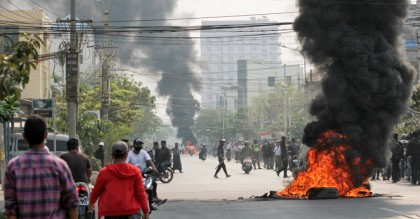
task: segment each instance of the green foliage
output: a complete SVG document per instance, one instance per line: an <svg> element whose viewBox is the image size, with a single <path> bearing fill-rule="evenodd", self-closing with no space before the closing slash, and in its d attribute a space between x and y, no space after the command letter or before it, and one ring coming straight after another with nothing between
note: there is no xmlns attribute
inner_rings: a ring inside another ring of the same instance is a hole
<svg viewBox="0 0 420 219"><path fill-rule="evenodd" d="M278 86L275 91L266 93L262 95L254 97L250 108L248 111L250 116L250 124L257 130L266 131L270 131L274 137L280 137L280 134L286 134L283 132L287 129L287 135L292 137L301 138L305 124L305 117L306 113L305 108L309 103L309 99L303 89L294 87L286 87ZM284 116L286 116L286 128L284 121ZM289 128L289 118L291 123Z"/></svg>
<svg viewBox="0 0 420 219"><path fill-rule="evenodd" d="M151 95L150 90L139 83L125 76L114 77L111 81L109 116L109 121L98 120L95 114L89 113L87 111L95 111L100 109L100 104L101 89L99 84L92 81L85 81L80 84L79 113L79 118L77 122L77 133L84 145L86 153L92 155L98 142L103 141L107 146L118 140L132 136L136 133L137 137L142 137L146 134L153 132L158 124L156 116L154 112L155 104L155 97ZM67 115L65 95L61 94L57 94L57 122L58 131L67 131ZM105 147L107 157L110 153L110 147Z"/></svg>
<svg viewBox="0 0 420 219"><path fill-rule="evenodd" d="M21 94L21 88L24 88L29 82L30 70L35 69L39 57L38 50L43 42L37 35L32 35L23 33L24 41L20 41L13 44L11 52L4 54L0 54L0 121L10 121L13 116L13 111L19 108L19 101Z"/></svg>
<svg viewBox="0 0 420 219"><path fill-rule="evenodd" d="M401 120L395 129L397 133L402 134L407 134L416 130L420 129L420 90L418 89L417 89L413 91L412 97L410 103L410 108L407 113L402 116Z"/></svg>
<svg viewBox="0 0 420 219"><path fill-rule="evenodd" d="M13 117L14 112L19 109L19 100L17 96L15 95L14 95L6 97L4 100L0 100L0 122L11 121Z"/></svg>
<svg viewBox="0 0 420 219"><path fill-rule="evenodd" d="M98 171L98 172L100 171L102 167L101 166L101 161L97 159L92 155L88 155L89 160L93 171Z"/></svg>
<svg viewBox="0 0 420 219"><path fill-rule="evenodd" d="M256 133L254 128L247 122L249 121L247 115L242 112L240 109L239 112L234 113L221 110L202 109L196 119L195 125L193 129L201 141L205 142L210 143L222 138L223 134L223 116L225 121L224 128L225 138L231 141L236 140L237 133L241 133L245 139L252 139L256 137Z"/></svg>

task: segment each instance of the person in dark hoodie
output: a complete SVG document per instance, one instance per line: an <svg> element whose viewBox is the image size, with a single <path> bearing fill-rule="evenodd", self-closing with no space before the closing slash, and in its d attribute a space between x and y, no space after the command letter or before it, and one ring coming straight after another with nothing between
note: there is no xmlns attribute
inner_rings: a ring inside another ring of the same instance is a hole
<svg viewBox="0 0 420 219"><path fill-rule="evenodd" d="M105 219L127 218L132 218L133 215L137 216L140 209L142 209L146 219L149 219L149 209L147 197L142 180L142 176L139 169L133 165L126 163L128 152L128 147L126 143L122 141L118 141L112 145L112 151L113 163L106 165L100 172L97 178L95 186L92 191L90 199L89 212L93 212L94 205L99 197L99 206L98 218L106 217Z"/></svg>

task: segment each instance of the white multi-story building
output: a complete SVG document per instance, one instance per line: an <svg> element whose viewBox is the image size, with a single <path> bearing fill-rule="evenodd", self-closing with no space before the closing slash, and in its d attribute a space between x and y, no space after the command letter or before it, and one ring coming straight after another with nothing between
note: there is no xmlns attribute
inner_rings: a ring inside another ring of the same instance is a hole
<svg viewBox="0 0 420 219"><path fill-rule="evenodd" d="M207 109L212 109L224 107L223 96L227 86L237 86L238 82L238 67L237 60L261 60L261 62L267 63L271 66L281 66L281 54L278 27L274 21L270 21L265 17L260 19L252 18L250 20L236 21L202 21L201 42L202 76L203 84L201 95L201 100L202 108Z"/></svg>

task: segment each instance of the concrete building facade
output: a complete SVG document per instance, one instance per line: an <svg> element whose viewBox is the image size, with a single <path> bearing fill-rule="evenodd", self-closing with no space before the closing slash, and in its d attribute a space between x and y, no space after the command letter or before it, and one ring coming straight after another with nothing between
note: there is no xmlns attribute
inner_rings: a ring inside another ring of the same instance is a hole
<svg viewBox="0 0 420 219"><path fill-rule="evenodd" d="M238 67L237 60L260 60L273 66L281 66L281 53L279 41L280 35L276 22L270 21L265 17L262 18L251 18L250 20L234 21L203 21L202 24L203 29L200 36L201 42L200 43L202 66L201 64L203 85L201 95L201 100L202 108L209 109L221 108L222 106L225 87L230 86L237 86Z"/></svg>
<svg viewBox="0 0 420 219"><path fill-rule="evenodd" d="M1 37L0 38L0 52L4 53L10 50L10 45L19 40L24 40L18 35L24 32L37 34L44 42L44 46L43 44L37 52L41 55L50 53L50 43L49 30L50 20L42 9L35 9L33 10L20 10L10 11L0 10L0 18L3 22L0 26ZM46 99L51 97L50 86L50 63L47 61L43 61L37 64L36 69L31 69L29 82L22 91L21 99Z"/></svg>

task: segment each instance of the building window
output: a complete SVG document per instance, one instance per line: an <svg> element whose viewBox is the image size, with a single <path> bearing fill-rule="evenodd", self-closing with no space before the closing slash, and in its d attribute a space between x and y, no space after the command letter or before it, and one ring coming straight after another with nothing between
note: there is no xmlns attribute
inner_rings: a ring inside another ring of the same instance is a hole
<svg viewBox="0 0 420 219"><path fill-rule="evenodd" d="M275 85L275 77L268 77L268 86L270 87L274 87Z"/></svg>
<svg viewBox="0 0 420 219"><path fill-rule="evenodd" d="M0 29L0 44L1 48L0 49L0 53L3 53L10 52L13 44L19 41L19 27L17 26L5 26Z"/></svg>
<svg viewBox="0 0 420 219"><path fill-rule="evenodd" d="M286 76L286 84L290 86L291 86L292 82L292 76Z"/></svg>

